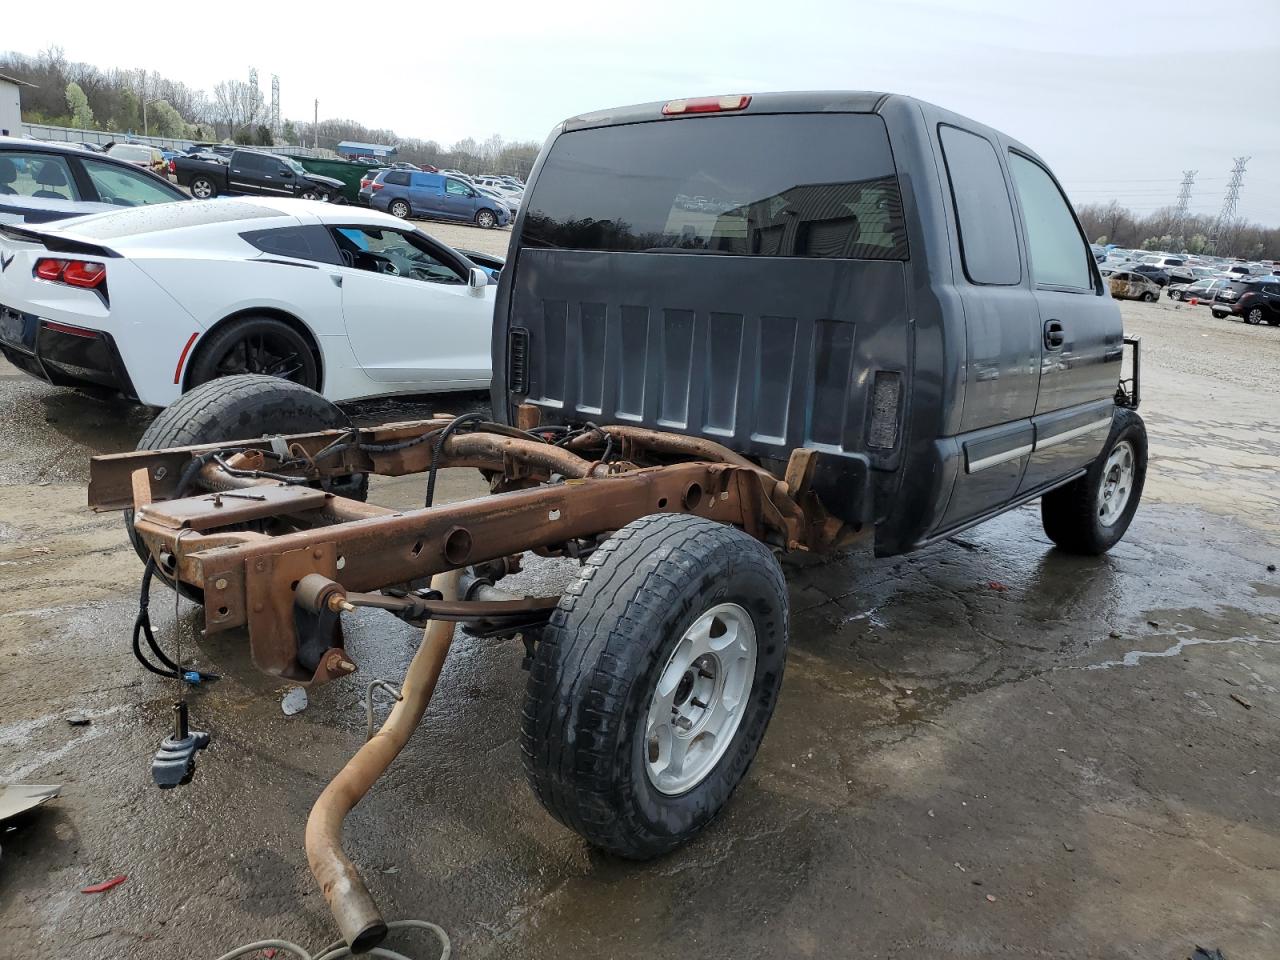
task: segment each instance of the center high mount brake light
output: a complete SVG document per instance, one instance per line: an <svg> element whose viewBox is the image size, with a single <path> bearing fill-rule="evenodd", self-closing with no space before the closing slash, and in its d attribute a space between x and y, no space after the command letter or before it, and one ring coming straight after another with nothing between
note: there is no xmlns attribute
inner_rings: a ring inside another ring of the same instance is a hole
<svg viewBox="0 0 1280 960"><path fill-rule="evenodd" d="M751 102L751 95L726 95L728 96L694 98L669 101L662 107L662 113L669 116L702 113L728 112L745 109Z"/></svg>

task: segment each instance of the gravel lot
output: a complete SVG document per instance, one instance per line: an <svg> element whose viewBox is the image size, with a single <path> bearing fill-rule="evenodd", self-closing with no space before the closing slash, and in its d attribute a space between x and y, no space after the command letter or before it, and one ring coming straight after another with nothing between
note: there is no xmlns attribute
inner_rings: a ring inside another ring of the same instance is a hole
<svg viewBox="0 0 1280 960"><path fill-rule="evenodd" d="M1146 499L1126 540L1101 561L1066 557L1049 548L1034 504L921 553L880 562L860 553L790 573L793 642L782 698L758 760L722 817L696 842L657 863L620 863L595 854L541 811L524 784L516 735L524 679L516 646L464 638L457 644L426 722L395 766L348 822L347 844L389 917L429 917L447 927L460 957L890 957L1187 958L1198 943L1236 960L1280 956L1280 826L1280 574L1280 427L1280 329L1213 320L1205 307L1123 304L1128 330L1144 337L1144 406L1153 444ZM314 948L333 937L330 917L306 870L301 827L319 789L363 740L362 688L352 680L318 689L307 712L284 718L278 688L249 670L241 642L224 634L199 655L226 678L194 695L192 716L215 735L193 786L163 795L148 783L148 762L164 727L172 688L138 669L127 649L140 570L116 515L93 515L84 506L88 456L133 447L151 414L44 386L0 365L0 779L64 784L64 794L1 839L0 928L9 957L211 959L238 942L279 934ZM362 612L348 638L366 677L401 675L417 635L400 622ZM477 396L353 404L355 416L372 421L479 405ZM509 233L426 223L424 229L455 245L504 253ZM571 571L544 561L523 574L526 590L554 589ZM409 506L421 495L417 481L380 483L372 499ZM152 608L159 636L171 645L174 615L163 592ZM107 894L82 895L80 887L123 873L129 879ZM451 498L478 491L474 477L448 477ZM188 607L179 618L190 635L198 622Z"/></svg>

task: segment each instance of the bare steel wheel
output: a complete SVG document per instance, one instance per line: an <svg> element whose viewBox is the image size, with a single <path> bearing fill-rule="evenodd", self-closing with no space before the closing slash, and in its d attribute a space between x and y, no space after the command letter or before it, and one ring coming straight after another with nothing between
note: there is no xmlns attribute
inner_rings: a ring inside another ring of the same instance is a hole
<svg viewBox="0 0 1280 960"><path fill-rule="evenodd" d="M705 612L685 632L662 671L650 703L646 721L646 759L648 776L656 789L667 795L681 794L699 783L721 758L741 723L745 701L750 691L756 659L756 633L752 619L743 608L733 603L722 603Z"/></svg>
<svg viewBox="0 0 1280 960"><path fill-rule="evenodd" d="M1097 505L1098 516L1102 526L1111 527L1124 511L1131 493L1136 472L1134 451L1132 443L1126 440L1118 443L1112 449L1103 467L1102 482L1098 490Z"/></svg>

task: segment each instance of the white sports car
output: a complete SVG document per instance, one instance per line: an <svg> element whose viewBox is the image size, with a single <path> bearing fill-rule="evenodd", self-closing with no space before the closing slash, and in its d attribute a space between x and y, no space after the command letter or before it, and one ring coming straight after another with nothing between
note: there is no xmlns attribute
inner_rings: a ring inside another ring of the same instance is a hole
<svg viewBox="0 0 1280 960"><path fill-rule="evenodd" d="M0 352L23 371L55 384L105 386L149 405L164 407L198 384L231 373L266 373L302 383L337 401L400 393L484 389L489 385L491 329L498 258L467 257L390 215L353 207L297 200L246 198L145 206L40 225L0 225Z"/></svg>

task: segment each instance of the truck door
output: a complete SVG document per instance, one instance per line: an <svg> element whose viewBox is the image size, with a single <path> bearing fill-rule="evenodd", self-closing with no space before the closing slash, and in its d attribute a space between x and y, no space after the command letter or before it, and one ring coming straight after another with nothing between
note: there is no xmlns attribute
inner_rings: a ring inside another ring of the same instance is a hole
<svg viewBox="0 0 1280 960"><path fill-rule="evenodd" d="M1034 448L1019 489L1026 493L1085 467L1100 453L1112 423L1115 392L1121 368L1123 331L1117 305L1105 295L1089 247L1066 198L1047 169L1026 155L1011 149L1008 158L1024 226L1033 289L1041 325L1039 387L1034 416Z"/></svg>
<svg viewBox="0 0 1280 960"><path fill-rule="evenodd" d="M274 158L248 151L236 151L232 156L229 171L229 185L231 191L256 195L287 195L292 193L288 182L284 182L277 176L279 164Z"/></svg>
<svg viewBox="0 0 1280 960"><path fill-rule="evenodd" d="M1014 498L1033 445L1032 417L1036 403L1040 358L1040 326L1037 306L1021 254L1013 203L996 143L983 134L944 123L936 128L954 220L959 259L953 280L963 307L966 341L964 401L957 439L960 449L959 467L949 503L937 529L949 529L999 508Z"/></svg>

